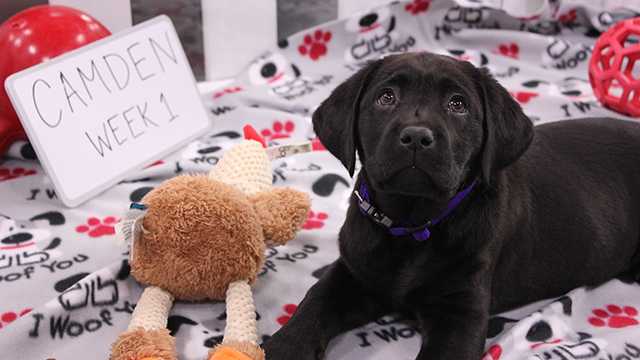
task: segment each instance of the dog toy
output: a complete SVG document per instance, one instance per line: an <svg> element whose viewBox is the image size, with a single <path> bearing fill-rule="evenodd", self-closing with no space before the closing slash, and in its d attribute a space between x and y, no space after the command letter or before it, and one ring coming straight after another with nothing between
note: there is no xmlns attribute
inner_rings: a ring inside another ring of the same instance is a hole
<svg viewBox="0 0 640 360"><path fill-rule="evenodd" d="M24 10L16 14L0 25L0 81L0 155L2 155L15 140L27 140L26 135L11 104L3 84L9 75L110 35L109 30L96 20L83 12L67 7L61 6L39 5Z"/></svg>
<svg viewBox="0 0 640 360"><path fill-rule="evenodd" d="M637 60L640 59L640 43L636 42L640 34L640 16L627 20L618 22L599 37L594 46L589 65L589 79L595 95L603 105L615 111L635 117L640 117L640 92L638 88L640 84L640 65L636 67Z"/></svg>
<svg viewBox="0 0 640 360"><path fill-rule="evenodd" d="M264 353L258 344L254 303L250 286L255 280L264 260L265 246L280 245L292 239L305 221L310 207L308 195L296 190L272 187L272 173L270 158L281 157L310 147L285 145L281 150L265 149L259 136L251 127L245 127L245 137L256 140L245 140L228 150L208 175L182 175L166 181L150 192L138 203L134 203L118 227L124 237L130 240L130 261L132 277L146 286L135 308L128 328L112 346L111 360L163 360L176 359L175 340L166 328L168 314L175 299L190 301L226 300L226 326L222 343L209 352L208 360L263 360Z"/></svg>

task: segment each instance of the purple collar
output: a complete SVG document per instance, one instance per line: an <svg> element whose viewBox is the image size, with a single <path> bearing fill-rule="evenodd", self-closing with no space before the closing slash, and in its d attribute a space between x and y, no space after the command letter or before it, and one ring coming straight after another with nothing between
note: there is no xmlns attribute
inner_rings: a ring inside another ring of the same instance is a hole
<svg viewBox="0 0 640 360"><path fill-rule="evenodd" d="M381 211L374 207L371 203L368 189L365 182L361 181L359 188L360 189L353 191L362 214L370 218L375 223L388 229L391 235L396 237L412 235L415 240L422 241L428 240L431 234L429 227L436 225L446 218L465 198L472 190L478 181L476 179L468 186L456 194L449 202L444 212L434 219L428 221L423 225L412 227L398 226L402 224L394 222Z"/></svg>

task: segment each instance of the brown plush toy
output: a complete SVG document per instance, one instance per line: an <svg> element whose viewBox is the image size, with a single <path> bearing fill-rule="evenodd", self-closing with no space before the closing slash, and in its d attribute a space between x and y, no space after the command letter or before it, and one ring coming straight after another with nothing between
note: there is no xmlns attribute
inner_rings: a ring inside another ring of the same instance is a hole
<svg viewBox="0 0 640 360"><path fill-rule="evenodd" d="M285 188L273 188L271 164L266 151L258 141L246 140L229 150L208 175L182 175L165 182L144 197L141 204L133 204L123 228L126 237L134 237L130 250L131 274L141 283L147 286L137 304L127 331L120 336L112 347L111 360L163 360L176 359L175 341L166 328L168 313L175 299L193 301L226 300L227 320L223 342L209 353L209 360L264 360L264 354L257 342L255 311L250 286L255 280L264 260L265 246L283 244L293 238L306 218L310 206L307 194Z"/></svg>

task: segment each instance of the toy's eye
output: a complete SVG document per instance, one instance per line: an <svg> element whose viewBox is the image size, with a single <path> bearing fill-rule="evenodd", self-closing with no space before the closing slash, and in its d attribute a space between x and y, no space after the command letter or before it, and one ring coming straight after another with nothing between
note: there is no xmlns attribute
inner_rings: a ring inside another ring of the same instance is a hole
<svg viewBox="0 0 640 360"><path fill-rule="evenodd" d="M456 94L451 97L448 103L448 107L449 111L460 114L463 114L467 112L467 105L463 96L459 95Z"/></svg>
<svg viewBox="0 0 640 360"><path fill-rule="evenodd" d="M382 92L378 97L376 101L379 105L384 106L390 106L394 105L397 101L395 94L392 89L387 88L382 91Z"/></svg>

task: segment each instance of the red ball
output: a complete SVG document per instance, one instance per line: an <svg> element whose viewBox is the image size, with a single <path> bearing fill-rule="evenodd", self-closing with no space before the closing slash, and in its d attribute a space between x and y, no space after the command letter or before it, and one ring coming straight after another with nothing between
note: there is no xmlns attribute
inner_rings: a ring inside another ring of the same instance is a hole
<svg viewBox="0 0 640 360"><path fill-rule="evenodd" d="M640 16L617 23L600 36L595 44L589 66L589 76L590 82L596 96L604 106L621 113L635 117L640 117L640 62L636 62L640 57Z"/></svg>
<svg viewBox="0 0 640 360"><path fill-rule="evenodd" d="M4 82L8 76L19 71L55 57L61 54L110 35L109 30L95 19L80 11L67 7L42 5L29 8L16 14L0 25L0 155L2 155L15 140L28 139L9 100L4 87Z"/></svg>

